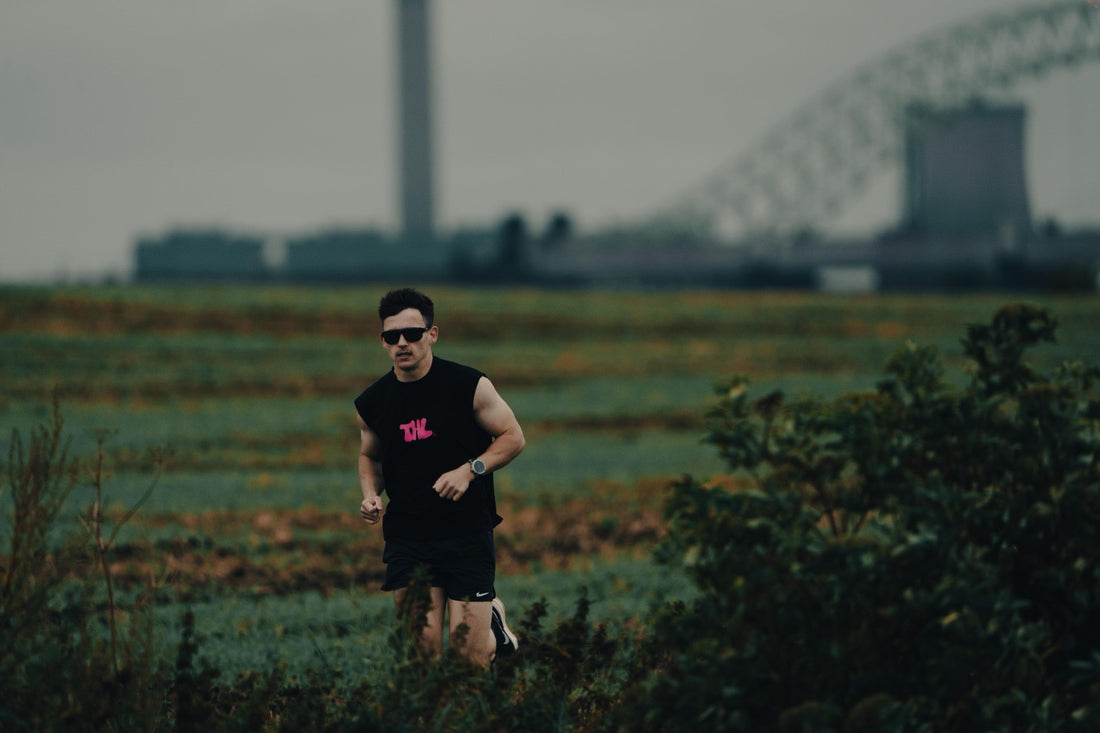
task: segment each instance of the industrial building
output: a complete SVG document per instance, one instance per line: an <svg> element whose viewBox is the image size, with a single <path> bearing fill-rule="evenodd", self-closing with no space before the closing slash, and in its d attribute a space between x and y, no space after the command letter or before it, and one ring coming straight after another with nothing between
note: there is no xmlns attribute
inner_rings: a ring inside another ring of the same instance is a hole
<svg viewBox="0 0 1100 733"><path fill-rule="evenodd" d="M235 234L214 229L204 230L183 230L172 231L161 237L143 237L135 244L135 278L140 281L203 280L259 281L268 279L272 274L264 255L265 239L256 236Z"/></svg>
<svg viewBox="0 0 1100 733"><path fill-rule="evenodd" d="M612 231L577 233L568 225L553 236L531 236L521 217L510 216L483 231L443 232L437 231L432 102L430 0L394 0L397 36L398 233L390 235L374 230L321 232L282 238L283 259L264 258L262 242L230 234L171 232L159 240L145 239L136 246L136 277L143 280L182 278L273 280L288 282L349 281L399 281L520 282L570 286L651 287L812 288L861 290L1016 288L1097 289L1100 260L1100 231L1064 231L1056 222L1033 222L1025 160L1028 112L1021 104L983 103L978 95L987 88L1100 56L1100 20L1083 5L1043 5L990 16L905 45L865 65L772 131L738 158L644 222ZM833 241L821 235L816 226L866 183L874 168L894 164L901 166L901 205L895 226L857 241ZM731 222L741 227L735 234L722 226Z"/></svg>

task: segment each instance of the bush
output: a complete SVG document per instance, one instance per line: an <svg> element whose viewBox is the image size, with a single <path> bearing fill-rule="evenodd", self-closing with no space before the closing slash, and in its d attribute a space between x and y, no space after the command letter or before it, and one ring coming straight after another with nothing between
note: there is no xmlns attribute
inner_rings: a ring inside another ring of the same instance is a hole
<svg viewBox="0 0 1100 733"><path fill-rule="evenodd" d="M394 653L376 679L365 683L354 696L356 703L348 708L356 730L525 731L610 730L615 703L632 656L628 642L611 638L604 626L592 627L588 621L589 601L582 595L573 616L552 629L543 629L542 622L548 612L545 600L536 601L516 629L523 643L516 655L498 658L487 670L475 669L454 650L454 641L439 659L425 660L416 645L422 611L405 614L394 638ZM406 602L425 611L430 600L426 586L412 586Z"/></svg>
<svg viewBox="0 0 1100 733"><path fill-rule="evenodd" d="M946 385L935 349L907 344L888 361L886 377L873 393L844 395L828 403L807 397L788 402L780 392L750 402L747 382L740 378L720 388L718 404L708 416L708 441L716 445L736 477L732 491L684 477L675 487L667 512L670 534L660 551L661 559L688 572L703 592L697 603L671 606L656 617L649 653L657 670L631 692L623 712L630 727L667 730L1045 730L1093 730L1100 719L1100 565L1100 407L1094 387L1098 369L1068 363L1042 377L1023 360L1028 348L1054 339L1055 321L1042 309L1016 304L998 311L990 325L970 326L962 345L971 362L970 383L959 390Z"/></svg>

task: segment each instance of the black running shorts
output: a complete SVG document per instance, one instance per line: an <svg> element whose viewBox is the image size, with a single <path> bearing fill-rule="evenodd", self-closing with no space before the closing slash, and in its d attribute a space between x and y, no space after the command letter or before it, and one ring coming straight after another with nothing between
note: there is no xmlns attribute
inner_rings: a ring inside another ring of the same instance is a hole
<svg viewBox="0 0 1100 733"><path fill-rule="evenodd" d="M495 555L492 530L457 538L418 541L398 540L387 540L383 554L386 570L382 591L391 591L408 587L417 566L426 566L433 587L442 587L447 598L460 601L489 602L495 597Z"/></svg>

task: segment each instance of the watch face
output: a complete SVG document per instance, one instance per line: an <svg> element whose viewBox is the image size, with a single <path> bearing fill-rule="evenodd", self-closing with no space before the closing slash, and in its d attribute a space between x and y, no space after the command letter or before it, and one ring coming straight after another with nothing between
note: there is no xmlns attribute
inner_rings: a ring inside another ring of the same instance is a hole
<svg viewBox="0 0 1100 733"><path fill-rule="evenodd" d="M486 467L482 460L477 459L471 460L471 465L473 472L477 475L482 475L486 472Z"/></svg>

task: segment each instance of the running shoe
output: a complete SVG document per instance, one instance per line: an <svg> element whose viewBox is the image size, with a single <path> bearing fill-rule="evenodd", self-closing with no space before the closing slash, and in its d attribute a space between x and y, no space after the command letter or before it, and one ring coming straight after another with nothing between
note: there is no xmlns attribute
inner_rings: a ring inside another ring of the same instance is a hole
<svg viewBox="0 0 1100 733"><path fill-rule="evenodd" d="M491 628L496 640L497 654L502 655L513 654L518 648L518 639L506 624L505 607L502 601L498 598L494 598L491 603Z"/></svg>

